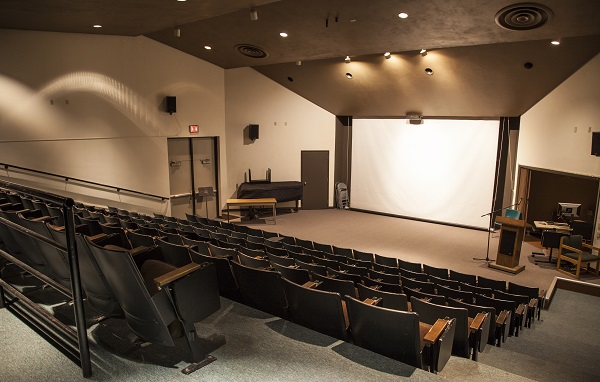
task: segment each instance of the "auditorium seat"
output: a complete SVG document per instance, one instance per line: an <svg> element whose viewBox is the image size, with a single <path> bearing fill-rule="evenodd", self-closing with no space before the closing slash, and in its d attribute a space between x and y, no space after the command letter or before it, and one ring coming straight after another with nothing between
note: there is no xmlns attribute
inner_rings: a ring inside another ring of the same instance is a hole
<svg viewBox="0 0 600 382"><path fill-rule="evenodd" d="M510 336L514 336L518 337L518 331L521 326L521 322L523 318L523 312L517 310L517 304L513 301L494 298L476 294L475 297L475 305L491 307L495 308L498 313L504 310L510 312L510 318L508 334Z"/></svg>
<svg viewBox="0 0 600 382"><path fill-rule="evenodd" d="M346 248L334 246L332 246L333 252L334 254L344 256L348 258L353 258L353 250L350 248Z"/></svg>
<svg viewBox="0 0 600 382"><path fill-rule="evenodd" d="M535 310L529 310L530 297L526 295L519 295L506 292L494 291L494 298L499 299L513 301L517 304L517 316L522 316L519 322L519 326L521 330L524 326L530 328L531 324L532 316L529 314L535 312Z"/></svg>
<svg viewBox="0 0 600 382"><path fill-rule="evenodd" d="M426 293L431 294L435 294L435 286L433 283L426 281L421 281L408 278L404 277L405 276L400 276L401 282L402 287L406 287Z"/></svg>
<svg viewBox="0 0 600 382"><path fill-rule="evenodd" d="M273 315L284 318L287 316L286 311L287 303L283 288L281 274L276 271L252 268L232 261L231 266L239 288L239 292L243 303L260 310Z"/></svg>
<svg viewBox="0 0 600 382"><path fill-rule="evenodd" d="M502 280L497 280L479 276L478 279L477 286L485 288L489 288L493 290L498 290L503 292L507 291L507 285L506 281Z"/></svg>
<svg viewBox="0 0 600 382"><path fill-rule="evenodd" d="M246 255L239 251L237 257L239 264L252 268L257 269L269 269L271 266L269 260L265 258L261 257L254 257Z"/></svg>
<svg viewBox="0 0 600 382"><path fill-rule="evenodd" d="M475 275L467 274L451 270L449 272L449 278L453 280L472 285L476 286L477 284L477 276Z"/></svg>
<svg viewBox="0 0 600 382"><path fill-rule="evenodd" d="M412 272L421 273L423 272L421 263L416 263L407 261L400 259L398 259L398 267L402 270L407 270Z"/></svg>
<svg viewBox="0 0 600 382"><path fill-rule="evenodd" d="M463 302L449 298L447 301L449 306L460 308L464 308L468 310L470 318L474 318L480 312L486 312L490 314L491 321L489 327L489 332L487 342L488 344L500 347L502 342L505 342L508 333L510 317L510 313L506 310L499 312L493 307L480 306ZM480 352L484 350L480 347ZM483 344L482 340L481 344Z"/></svg>
<svg viewBox="0 0 600 382"><path fill-rule="evenodd" d="M510 282L508 284L508 292L512 294L523 295L527 296L531 299L528 306L531 314L529 315L533 318L537 313L537 319L540 320L541 312L544 304L545 298L545 291L542 290L541 292L539 288L525 286Z"/></svg>
<svg viewBox="0 0 600 382"><path fill-rule="evenodd" d="M283 278L283 283L288 302L288 308L291 321L311 329L344 341L348 339L348 322L344 311L341 294L311 288L307 286L298 285ZM314 284L310 282L306 284Z"/></svg>
<svg viewBox="0 0 600 382"><path fill-rule="evenodd" d="M374 255L375 254L366 252L355 250L353 250L354 258L358 260L367 261L371 263L374 263Z"/></svg>
<svg viewBox="0 0 600 382"><path fill-rule="evenodd" d="M398 274L399 273L393 274L391 274L380 272L373 270L369 270L369 278L370 278L374 280L380 280L386 283L395 284L400 284L400 278Z"/></svg>
<svg viewBox="0 0 600 382"><path fill-rule="evenodd" d="M408 311L408 299L406 295L401 293L393 293L371 288L361 284L358 284L357 287L358 295L360 300L371 299L380 299L376 305L384 308L404 311Z"/></svg>
<svg viewBox="0 0 600 382"><path fill-rule="evenodd" d="M344 271L351 274L356 274L361 276L362 277L368 277L369 275L369 269L364 267L348 264L341 263L339 264L340 268L340 271Z"/></svg>
<svg viewBox="0 0 600 382"><path fill-rule="evenodd" d="M374 254L374 259L377 264L385 265L398 268L398 259L396 258L378 255L379 254Z"/></svg>
<svg viewBox="0 0 600 382"><path fill-rule="evenodd" d="M486 288L463 283L458 283L459 285L460 290L467 291L477 294L480 294L485 296L492 297L493 297L494 290L490 288Z"/></svg>
<svg viewBox="0 0 600 382"><path fill-rule="evenodd" d="M329 244L323 244L315 242L313 242L313 245L314 249L322 252L329 253L333 253L333 249L331 245Z"/></svg>
<svg viewBox="0 0 600 382"><path fill-rule="evenodd" d="M404 269L400 269L399 272L400 276L402 276L406 278L408 278L419 281L428 282L429 282L429 277L427 274L420 272L416 272Z"/></svg>
<svg viewBox="0 0 600 382"><path fill-rule="evenodd" d="M174 244L165 241L161 239L156 240L157 246L161 249L165 262L170 264L176 267L181 267L188 264L192 261L189 252L189 248L185 246L181 245Z"/></svg>
<svg viewBox="0 0 600 382"><path fill-rule="evenodd" d="M393 275L398 275L400 270L396 267L395 267L384 265L377 263L373 263L371 268L375 271Z"/></svg>
<svg viewBox="0 0 600 382"><path fill-rule="evenodd" d="M280 248L271 247L267 245L266 247L265 245L265 252L271 254L282 257L288 257L288 253L286 249Z"/></svg>
<svg viewBox="0 0 600 382"><path fill-rule="evenodd" d="M339 270L339 263L336 261L318 257L314 256L312 256L312 261L313 263L334 269Z"/></svg>
<svg viewBox="0 0 600 382"><path fill-rule="evenodd" d="M297 264L300 268L305 269L310 272L325 276L327 275L327 270L326 266L318 265L319 264L314 264L310 262L306 262L299 260L295 258L296 266ZM290 256L293 257L295 256Z"/></svg>
<svg viewBox="0 0 600 382"><path fill-rule="evenodd" d="M309 272L305 269L300 268L294 265L287 266L273 262L270 263L273 269L281 274L283 278L300 285L302 285L310 281L310 277Z"/></svg>
<svg viewBox="0 0 600 382"><path fill-rule="evenodd" d="M413 297L429 302L440 305L446 305L446 300L447 300L445 296L432 293L427 293L422 291L418 289L414 289L406 286L403 286L402 288L404 295L405 293L409 300Z"/></svg>
<svg viewBox="0 0 600 382"><path fill-rule="evenodd" d="M430 325L423 324L419 315L413 312L407 312L377 307L349 297L346 300L354 343L359 346L415 367L425 369L435 373L442 370L450 358L455 330L455 320L441 320L434 323L435 329Z"/></svg>
<svg viewBox="0 0 600 382"><path fill-rule="evenodd" d="M458 281L447 279L442 278L431 275L428 275L428 280L433 283L434 283L436 287L439 285L441 285L455 289L460 289L460 284Z"/></svg>
<svg viewBox="0 0 600 382"><path fill-rule="evenodd" d="M208 262L214 264L216 268L219 294L225 297L235 300L239 300L239 289L231 267L231 261L226 257L215 257L200 253L190 249L190 255L194 263L201 263Z"/></svg>
<svg viewBox="0 0 600 382"><path fill-rule="evenodd" d="M412 311L418 313L421 321L433 325L438 318L443 317L455 318L456 322L456 329L451 354L467 358L471 357L473 361L477 361L479 352L483 350L487 342L491 317L488 312L479 312L475 318L469 321L469 313L467 309L439 305L427 302L411 296L411 305Z"/></svg>
<svg viewBox="0 0 600 382"><path fill-rule="evenodd" d="M296 245L303 248L312 250L314 249L313 242L309 240L307 240L296 238L295 242L295 246Z"/></svg>
<svg viewBox="0 0 600 382"><path fill-rule="evenodd" d="M327 273L329 277L332 277L336 279L343 280L347 280L351 281L356 285L362 284L362 278L360 275L334 269L328 267L327 269Z"/></svg>
<svg viewBox="0 0 600 382"><path fill-rule="evenodd" d="M437 294L445 296L447 299L450 298L463 302L470 304L474 304L474 297L475 297L473 293L469 291L459 290L451 288L441 285L436 285Z"/></svg>
<svg viewBox="0 0 600 382"><path fill-rule="evenodd" d="M431 276L433 276L444 279L448 279L449 277L449 270L445 268L439 268L427 265L428 264L422 264L423 268L423 272Z"/></svg>
<svg viewBox="0 0 600 382"><path fill-rule="evenodd" d="M357 266L369 269L372 269L373 262L371 261L357 259L353 259L349 258L347 260L348 264Z"/></svg>
<svg viewBox="0 0 600 382"><path fill-rule="evenodd" d="M402 293L402 286L398 283L387 283L383 281L379 280L375 280L369 277L364 277L363 275L362 280L364 285L373 288L377 288L380 290L393 293Z"/></svg>
<svg viewBox="0 0 600 382"><path fill-rule="evenodd" d="M220 257L224 258L233 259L237 256L237 251L236 249L228 248L221 247L220 245L216 245L212 243L209 243L208 245L210 252L211 256L216 257ZM222 246L222 243L218 243L221 244Z"/></svg>
<svg viewBox="0 0 600 382"><path fill-rule="evenodd" d="M192 262L180 268L155 260L147 260L140 271L127 251L108 250L88 241L93 254L122 307L129 327L136 335L148 342L168 346L176 346L171 334L178 333L185 338L190 351L191 361L195 363L202 361L207 356L207 349L203 349L202 342L197 336L194 324L201 321L220 309L220 303L215 267L208 263L197 264ZM187 371L193 371L195 366L189 365Z"/></svg>
<svg viewBox="0 0 600 382"><path fill-rule="evenodd" d="M265 255L269 260L271 264L275 263L286 267L295 266L295 259L288 257L274 255L267 252Z"/></svg>

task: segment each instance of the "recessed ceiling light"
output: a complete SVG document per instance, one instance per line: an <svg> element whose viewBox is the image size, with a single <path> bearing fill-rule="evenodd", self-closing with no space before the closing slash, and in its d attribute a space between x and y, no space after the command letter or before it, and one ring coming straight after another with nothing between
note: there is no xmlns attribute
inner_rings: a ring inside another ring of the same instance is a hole
<svg viewBox="0 0 600 382"><path fill-rule="evenodd" d="M426 68L425 71L426 74L429 75L433 75L434 73L432 69L430 68Z"/></svg>
<svg viewBox="0 0 600 382"><path fill-rule="evenodd" d="M385 58L388 59L391 57L391 53L389 52L385 52L384 55Z"/></svg>
<svg viewBox="0 0 600 382"><path fill-rule="evenodd" d="M551 44L557 46L558 44L559 46L561 42L560 39L555 39L551 41Z"/></svg>
<svg viewBox="0 0 600 382"><path fill-rule="evenodd" d="M99 24L96 24L92 26L95 28L100 28L103 26Z"/></svg>
<svg viewBox="0 0 600 382"><path fill-rule="evenodd" d="M345 75L348 79L352 79L353 77L354 76L350 73L346 73Z"/></svg>
<svg viewBox="0 0 600 382"><path fill-rule="evenodd" d="M213 49L212 48L211 46L206 45L205 44L204 49L209 50Z"/></svg>
<svg viewBox="0 0 600 382"><path fill-rule="evenodd" d="M427 50L425 49L421 49L420 52L420 53L424 58L427 54Z"/></svg>
<svg viewBox="0 0 600 382"><path fill-rule="evenodd" d="M288 34L285 32L280 32L280 36L286 38L284 37L288 37Z"/></svg>
<svg viewBox="0 0 600 382"><path fill-rule="evenodd" d="M350 63L351 61L350 57L349 56L345 56L347 57L343 60L347 63Z"/></svg>
<svg viewBox="0 0 600 382"><path fill-rule="evenodd" d="M403 19L407 18L408 16L408 14L404 12L401 13L400 12L398 16Z"/></svg>
<svg viewBox="0 0 600 382"><path fill-rule="evenodd" d="M187 0L176 0L179 2L184 2Z"/></svg>

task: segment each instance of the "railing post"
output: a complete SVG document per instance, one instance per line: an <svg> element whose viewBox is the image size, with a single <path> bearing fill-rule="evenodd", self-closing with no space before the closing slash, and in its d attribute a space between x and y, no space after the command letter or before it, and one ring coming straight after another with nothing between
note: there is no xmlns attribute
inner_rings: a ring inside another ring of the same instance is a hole
<svg viewBox="0 0 600 382"><path fill-rule="evenodd" d="M67 245L67 250L69 261L72 291L73 295L75 319L80 355L80 361L83 375L86 379L92 375L89 346L87 334L83 301L83 296L80 275L77 248L75 240L75 226L73 209L74 203L73 199L67 199L63 206L63 212L64 216Z"/></svg>

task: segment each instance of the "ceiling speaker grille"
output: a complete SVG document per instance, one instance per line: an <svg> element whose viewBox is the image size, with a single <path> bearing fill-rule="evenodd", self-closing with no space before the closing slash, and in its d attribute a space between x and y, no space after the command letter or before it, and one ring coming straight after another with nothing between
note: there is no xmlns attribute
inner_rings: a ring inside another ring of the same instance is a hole
<svg viewBox="0 0 600 382"><path fill-rule="evenodd" d="M236 52L237 51L241 54L247 57L254 58L266 58L269 54L261 48L253 45L245 44L235 45Z"/></svg>
<svg viewBox="0 0 600 382"><path fill-rule="evenodd" d="M532 3L521 3L508 6L500 10L495 16L495 20L498 25L509 30L529 30L539 28L550 22L553 17L553 13L551 9L543 5Z"/></svg>

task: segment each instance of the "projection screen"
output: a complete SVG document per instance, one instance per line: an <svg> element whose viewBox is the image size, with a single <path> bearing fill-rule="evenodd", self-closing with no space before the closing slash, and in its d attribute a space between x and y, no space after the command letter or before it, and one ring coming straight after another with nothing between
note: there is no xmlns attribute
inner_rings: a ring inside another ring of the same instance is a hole
<svg viewBox="0 0 600 382"><path fill-rule="evenodd" d="M350 204L353 209L357 209L471 227L488 228L489 217L480 217L491 210L494 183L499 120L440 120L426 119L422 125L409 125L406 119L354 119L352 129L352 162L350 196Z"/></svg>

